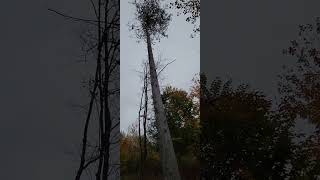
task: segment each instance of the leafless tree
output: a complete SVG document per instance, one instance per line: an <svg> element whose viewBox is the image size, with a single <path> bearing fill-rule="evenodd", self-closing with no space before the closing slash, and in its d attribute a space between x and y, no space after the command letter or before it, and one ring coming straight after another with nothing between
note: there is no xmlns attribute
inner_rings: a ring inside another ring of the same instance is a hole
<svg viewBox="0 0 320 180"><path fill-rule="evenodd" d="M86 46L85 53L94 55L96 67L93 79L88 81L88 85L90 94L90 100L86 116L82 138L81 151L79 167L74 180L80 180L84 172L92 167L95 169L96 180L106 180L111 177L119 176L119 158L117 154L117 145L119 141L119 126L120 122L119 117L118 101L119 95L119 68L120 62L119 58L120 38L119 34L120 8L120 0L90 0L91 6L95 16L91 19L80 18L69 15L50 9L49 10L64 17L64 18L88 24L93 30L86 34L81 36ZM95 138L91 144L88 139L89 127L98 128L93 131L98 133L98 138ZM96 113L98 126L88 126L94 122L94 113ZM109 103L113 103L111 107Z"/></svg>

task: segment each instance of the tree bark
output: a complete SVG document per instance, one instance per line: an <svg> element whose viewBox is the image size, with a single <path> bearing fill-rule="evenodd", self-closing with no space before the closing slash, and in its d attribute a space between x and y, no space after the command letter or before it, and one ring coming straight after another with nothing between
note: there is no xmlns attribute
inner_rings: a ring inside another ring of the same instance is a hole
<svg viewBox="0 0 320 180"><path fill-rule="evenodd" d="M147 65L146 64L145 71L145 75L144 79L145 87L144 91L145 95L144 113L143 125L144 133L144 151L143 162L144 160L144 163L147 158L147 137L146 133L147 129L146 125L148 110L148 91L147 93L148 89L148 77L147 73L148 73L147 69Z"/></svg>
<svg viewBox="0 0 320 180"><path fill-rule="evenodd" d="M104 74L104 98L105 105L104 103L105 112L104 110L105 115L104 117L105 119L105 123L104 121L105 127L104 147L104 151L103 176L102 180L107 180L109 175L109 171L110 143L111 123L111 119L109 105L109 69L110 71L109 62L109 50L108 43L109 37L108 18L108 14L109 0L106 0L105 9L105 27L104 27L106 35L105 42L104 41L105 47L104 51L105 49L104 69L105 67Z"/></svg>
<svg viewBox="0 0 320 180"><path fill-rule="evenodd" d="M103 103L104 100L101 92L102 92L102 74L100 71L99 78L99 85L100 101L100 105L99 124L100 137L99 148L99 161L98 168L96 174L96 180L100 180L101 176L101 172L103 157L104 148L103 139L104 135L103 124L103 114L104 110ZM103 45L103 43L101 37L101 0L99 0L98 3L98 38L99 44ZM99 56L101 56L101 48L99 51Z"/></svg>
<svg viewBox="0 0 320 180"><path fill-rule="evenodd" d="M85 159L86 152L87 146L87 137L89 122L90 120L93 107L94 99L95 101L95 96L98 85L99 73L100 75L101 69L101 58L102 42L100 42L100 16L98 19L98 30L99 40L97 49L98 51L97 61L97 65L95 74L94 85L93 89L91 93L91 98L88 112L85 124L85 126L83 134L81 158L79 167L76 175L75 180L80 180L81 175L84 169Z"/></svg>
<svg viewBox="0 0 320 180"><path fill-rule="evenodd" d="M146 31L147 38L148 60L149 58L150 75L151 79L152 95L154 107L155 112L156 124L159 134L159 139L158 139L160 150L160 157L161 161L164 180L181 180L178 166L175 154L171 137L167 122L165 111L161 96L159 84L156 69L152 50L151 39L148 31Z"/></svg>
<svg viewBox="0 0 320 180"><path fill-rule="evenodd" d="M142 146L141 131L141 114L143 97L145 88L145 83L142 89L142 93L141 96L139 109L138 116L138 133L140 154L139 172L139 180L141 180L143 176L143 150Z"/></svg>

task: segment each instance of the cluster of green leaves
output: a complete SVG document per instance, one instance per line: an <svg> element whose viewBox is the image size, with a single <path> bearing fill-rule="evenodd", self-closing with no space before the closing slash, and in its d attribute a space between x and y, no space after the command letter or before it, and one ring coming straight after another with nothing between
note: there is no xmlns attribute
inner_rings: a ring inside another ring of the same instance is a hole
<svg viewBox="0 0 320 180"><path fill-rule="evenodd" d="M193 94L197 93L195 92L188 93L184 90L176 88L170 86L165 88L162 94L162 98L166 113L167 120L176 155L179 165L181 171L188 169L193 171L193 175L199 176L198 169L199 171L199 164L197 159L196 154L198 150L197 146L199 138L199 103L197 103L196 98ZM151 122L151 127L149 127L149 136L152 140L153 143L157 141L158 132L154 121ZM191 172L186 171L181 173L182 177ZM157 146L156 142L155 144Z"/></svg>
<svg viewBox="0 0 320 180"><path fill-rule="evenodd" d="M163 92L162 97L165 108L168 124L173 142L174 144L174 148L178 158L180 161L183 155L187 154L196 150L194 146L198 138L199 125L198 114L196 105L193 100L186 91L179 89L171 87L167 87Z"/></svg>
<svg viewBox="0 0 320 180"><path fill-rule="evenodd" d="M200 0L175 0L174 2L170 3L170 7L173 8L173 7L177 9L185 15L187 15L186 21L196 25L200 17ZM196 26L193 31L196 33L196 32L200 32L200 25Z"/></svg>
<svg viewBox="0 0 320 180"><path fill-rule="evenodd" d="M146 39L149 35L152 40L154 39L159 40L160 40L161 37L167 37L166 31L167 31L169 24L171 20L171 14L170 14L166 11L166 7L161 5L161 0L135 0L134 4L136 8L136 18L138 22L132 25L132 29L136 30L137 37L140 39Z"/></svg>

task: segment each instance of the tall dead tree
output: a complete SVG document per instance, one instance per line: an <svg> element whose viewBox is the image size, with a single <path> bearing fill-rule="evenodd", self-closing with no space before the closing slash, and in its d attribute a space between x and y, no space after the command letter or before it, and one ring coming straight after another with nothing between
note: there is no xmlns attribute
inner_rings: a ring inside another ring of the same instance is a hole
<svg viewBox="0 0 320 180"><path fill-rule="evenodd" d="M144 103L144 107L143 124L144 140L144 147L143 160L144 162L147 158L147 125L148 109L148 74L147 63L145 63L144 78L144 82L145 86L144 91L144 95L145 99Z"/></svg>
<svg viewBox="0 0 320 180"><path fill-rule="evenodd" d="M140 153L139 168L139 179L142 179L143 177L143 165L144 161L143 154L144 154L143 151L142 143L141 132L141 117L144 115L141 115L141 111L143 110L143 99L145 95L145 92L144 94L146 84L145 83L145 75L143 75L143 81L144 81L142 89L139 108L138 115L138 136Z"/></svg>
<svg viewBox="0 0 320 180"><path fill-rule="evenodd" d="M119 69L120 61L119 57L120 39L120 0L90 0L91 6L95 16L89 19L75 17L50 9L48 9L68 19L81 22L90 25L91 31L82 37L85 42L86 49L84 53L92 55L95 60L95 70L93 79L89 81L90 100L83 131L81 149L80 161L75 180L80 180L84 171L89 169L89 167L93 167L96 173L96 180L107 180L110 176L113 168L118 172L119 166L118 159L116 151L111 152L112 145L116 145L119 140L119 116L116 102L110 107L110 101L119 99ZM93 142L89 142L89 127L97 129L92 129L92 132L98 132L97 138L93 138ZM94 127L94 112L97 116L98 117ZM114 154L111 157L110 153Z"/></svg>
<svg viewBox="0 0 320 180"><path fill-rule="evenodd" d="M165 180L180 180L179 170L176 158L170 133L168 126L165 112L163 103L161 97L160 89L156 69L154 58L152 50L152 43L156 40L160 40L161 37L166 36L166 31L168 27L169 23L171 19L171 15L167 13L165 8L160 5L160 0L141 0L133 2L136 7L136 15L138 22L137 24L131 27L136 30L138 38L145 40L147 44L149 65L150 71L150 76L152 92L152 96L155 113L156 121L157 128L159 132L159 137L158 141L160 149L160 157L162 166L162 170L163 174Z"/></svg>
<svg viewBox="0 0 320 180"><path fill-rule="evenodd" d="M144 68L142 76L143 82L142 94L141 95L139 111L138 116L138 130L139 142L140 154L139 179L143 179L144 175L143 177L144 164L147 158L147 127L148 107L148 88L149 84L148 71L148 64L146 63L144 63ZM142 145L141 128L141 116L143 119L143 125L142 123L143 129L143 143ZM143 115L141 115L141 111L143 110Z"/></svg>

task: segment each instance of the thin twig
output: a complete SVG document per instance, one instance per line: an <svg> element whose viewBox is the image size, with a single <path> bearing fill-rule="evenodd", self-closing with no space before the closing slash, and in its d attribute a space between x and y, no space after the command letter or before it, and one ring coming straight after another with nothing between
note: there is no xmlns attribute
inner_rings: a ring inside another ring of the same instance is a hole
<svg viewBox="0 0 320 180"><path fill-rule="evenodd" d="M80 21L96 25L96 24L93 23L98 23L98 21L96 20L94 20L79 18L71 16L65 14L52 9L48 8L48 10L64 17L68 19L71 19L76 21ZM104 21L99 22L102 23L104 23Z"/></svg>
<svg viewBox="0 0 320 180"><path fill-rule="evenodd" d="M177 60L174 60L170 62L165 65L157 74L158 76L167 66Z"/></svg>

